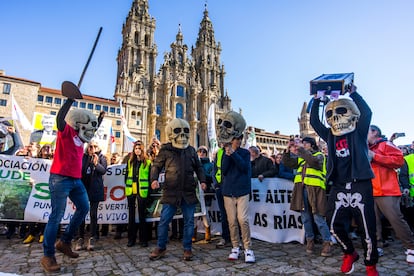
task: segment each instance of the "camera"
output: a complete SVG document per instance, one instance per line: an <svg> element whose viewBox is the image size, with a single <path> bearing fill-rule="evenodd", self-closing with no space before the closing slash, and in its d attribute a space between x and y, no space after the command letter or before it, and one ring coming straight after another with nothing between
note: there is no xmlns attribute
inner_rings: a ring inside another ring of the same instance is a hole
<svg viewBox="0 0 414 276"><path fill-rule="evenodd" d="M399 133L395 133L395 138L404 137L405 137L405 133L401 132Z"/></svg>

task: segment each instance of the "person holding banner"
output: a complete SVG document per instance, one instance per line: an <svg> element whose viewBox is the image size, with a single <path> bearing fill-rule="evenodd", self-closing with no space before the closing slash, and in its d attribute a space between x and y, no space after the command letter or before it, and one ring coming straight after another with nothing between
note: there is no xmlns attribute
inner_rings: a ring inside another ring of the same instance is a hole
<svg viewBox="0 0 414 276"><path fill-rule="evenodd" d="M151 167L151 161L146 153L144 145L141 141L136 141L134 144L133 150L127 163L125 178L125 195L127 196L128 206L128 241L127 246L131 247L136 244L137 230L139 231L139 239L141 247L148 247L148 242L151 231L151 223L146 222L146 211L148 199L150 191L149 182L149 178ZM138 212L139 224L136 223L135 209L138 204Z"/></svg>

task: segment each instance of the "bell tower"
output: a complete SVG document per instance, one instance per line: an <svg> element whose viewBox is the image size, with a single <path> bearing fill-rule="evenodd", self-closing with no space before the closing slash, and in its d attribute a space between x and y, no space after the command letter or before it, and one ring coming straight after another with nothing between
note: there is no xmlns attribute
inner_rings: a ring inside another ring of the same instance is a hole
<svg viewBox="0 0 414 276"><path fill-rule="evenodd" d="M148 0L134 0L125 22L122 28L122 34L123 38L122 45L118 52L117 60L118 66L116 86L114 96L117 101L122 100L124 113L126 122L131 133L134 137L141 140L146 144L148 137L148 123L152 113L151 109L154 91L154 82L156 67L157 47L154 41L155 23L155 19L151 17L148 12Z"/></svg>
<svg viewBox="0 0 414 276"><path fill-rule="evenodd" d="M302 138L308 136L313 137L317 137L317 135L310 124L310 114L306 111L308 111L308 103L304 102L302 108L300 115L300 118L298 118L299 127L299 131L300 135Z"/></svg>
<svg viewBox="0 0 414 276"><path fill-rule="evenodd" d="M199 140L201 144L208 145L207 134L207 119L208 109L211 104L214 103L216 108L216 118L225 112L231 110L231 101L227 95L224 88L224 81L225 73L224 66L221 62L220 57L222 51L220 42L216 42L212 21L210 19L206 4L205 6L203 18L200 24L198 35L195 46L192 48L191 55L192 55L196 72L201 85L202 90L200 95L197 100L197 105L199 106L200 122L198 130Z"/></svg>

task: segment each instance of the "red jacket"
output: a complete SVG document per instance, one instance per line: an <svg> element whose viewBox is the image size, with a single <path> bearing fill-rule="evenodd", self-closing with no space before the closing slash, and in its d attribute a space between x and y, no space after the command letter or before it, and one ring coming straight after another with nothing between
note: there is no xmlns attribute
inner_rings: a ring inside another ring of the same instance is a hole
<svg viewBox="0 0 414 276"><path fill-rule="evenodd" d="M401 150L390 142L384 139L379 138L374 145L369 145L369 149L375 153L374 157L371 161L371 165L375 176L372 180L373 190L373 196L401 196L401 192L400 188L397 174L396 169L400 168L404 164L404 160L403 155Z"/></svg>

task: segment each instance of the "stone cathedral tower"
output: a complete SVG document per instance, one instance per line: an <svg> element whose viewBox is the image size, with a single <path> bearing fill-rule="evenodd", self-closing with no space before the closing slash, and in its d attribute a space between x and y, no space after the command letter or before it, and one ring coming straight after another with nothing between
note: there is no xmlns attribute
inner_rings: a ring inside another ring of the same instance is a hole
<svg viewBox="0 0 414 276"><path fill-rule="evenodd" d="M187 56L188 47L183 41L184 36L179 25L175 41L170 44L170 51L164 53L163 60L157 73L156 68L157 46L154 40L155 24L155 19L148 14L148 0L133 0L131 9L122 28L123 41L117 57L118 67L116 88L114 97L117 101L122 100L125 117L130 131L133 136L147 144L152 137L156 136L163 142L167 141L165 127L173 118L182 118L189 122L191 129L191 145L196 147L200 145L208 145L207 128L207 115L210 104L215 103L216 118L224 112L231 110L231 100L224 91L224 80L225 72L220 60L221 48L220 43L216 43L212 22L208 16L207 6L204 12L195 46L191 46L191 57Z"/></svg>

